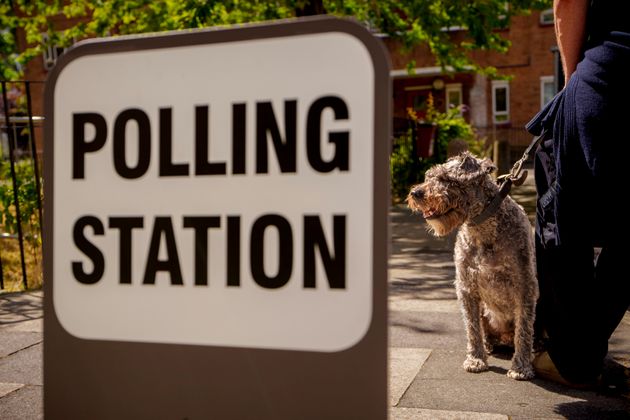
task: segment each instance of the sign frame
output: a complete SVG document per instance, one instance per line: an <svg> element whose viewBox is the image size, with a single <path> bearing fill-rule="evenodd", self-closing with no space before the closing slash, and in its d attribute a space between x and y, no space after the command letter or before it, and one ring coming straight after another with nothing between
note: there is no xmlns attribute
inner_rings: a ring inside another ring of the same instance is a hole
<svg viewBox="0 0 630 420"><path fill-rule="evenodd" d="M143 36L133 36L83 42L66 52L49 75L45 90L45 144L44 157L45 195L44 242L44 413L47 418L236 418L310 419L335 418L387 419L387 280L389 184L388 162L391 130L391 81L389 75L389 60L384 46L364 27L351 20L319 16L221 29L208 29ZM183 47L197 45L325 33L340 32L352 36L365 46L371 58L374 72L373 206L372 317L368 331L360 341L350 348L336 352L318 352L92 340L76 338L64 330L55 312L53 297L54 229L54 102L56 82L62 69L76 59L85 55Z"/></svg>

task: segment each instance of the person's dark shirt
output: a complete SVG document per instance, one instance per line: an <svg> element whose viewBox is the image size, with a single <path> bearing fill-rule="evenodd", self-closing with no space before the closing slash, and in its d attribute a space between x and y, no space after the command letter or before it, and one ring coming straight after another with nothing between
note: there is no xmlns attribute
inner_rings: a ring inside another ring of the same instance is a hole
<svg viewBox="0 0 630 420"><path fill-rule="evenodd" d="M608 38L611 32L621 32L630 33L630 0L592 0L588 14L587 31L587 49L600 44Z"/></svg>

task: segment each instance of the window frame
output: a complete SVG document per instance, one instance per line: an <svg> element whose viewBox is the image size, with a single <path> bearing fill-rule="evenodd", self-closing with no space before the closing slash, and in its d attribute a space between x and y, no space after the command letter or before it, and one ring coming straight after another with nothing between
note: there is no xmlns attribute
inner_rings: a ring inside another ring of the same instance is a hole
<svg viewBox="0 0 630 420"><path fill-rule="evenodd" d="M545 101L545 85L551 83L555 88L555 77L552 75L548 75L546 76L541 76L540 79L540 103L541 109L546 105L548 101Z"/></svg>
<svg viewBox="0 0 630 420"><path fill-rule="evenodd" d="M49 43L49 38L48 33L43 32L45 33L41 33L42 39L42 44L46 46L43 48L42 56L43 66L45 70L49 71L55 66L58 59L65 51L68 48L58 46L57 44L53 44ZM76 39L72 38L72 44L76 43Z"/></svg>
<svg viewBox="0 0 630 420"><path fill-rule="evenodd" d="M510 122L510 86L508 81L504 80L493 80L492 83L492 115L494 124L505 124ZM497 111L497 91L500 89L505 89L506 101L506 110ZM496 119L499 117L505 117L505 119Z"/></svg>
<svg viewBox="0 0 630 420"><path fill-rule="evenodd" d="M554 15L553 10L554 9L550 8L549 9L545 9L540 12L539 17L539 24L545 26L555 25L554 24ZM550 20L548 20L548 17L550 17Z"/></svg>
<svg viewBox="0 0 630 420"><path fill-rule="evenodd" d="M449 110L451 106L450 98L449 94L452 92L457 92L459 95L459 105L463 105L463 94L462 83L453 83L449 84L446 84L445 88L446 104L446 109ZM460 109L460 116L461 114L461 107Z"/></svg>

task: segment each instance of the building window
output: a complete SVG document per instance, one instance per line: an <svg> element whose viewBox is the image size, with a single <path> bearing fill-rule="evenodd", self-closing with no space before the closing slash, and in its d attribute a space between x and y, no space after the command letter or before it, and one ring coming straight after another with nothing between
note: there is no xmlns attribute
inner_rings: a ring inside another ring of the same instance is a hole
<svg viewBox="0 0 630 420"><path fill-rule="evenodd" d="M412 100L412 104L414 112L415 111L426 111L427 107L427 101L428 97L424 95L415 95Z"/></svg>
<svg viewBox="0 0 630 420"><path fill-rule="evenodd" d="M56 63L57 59L65 50L65 49L49 42L49 37L47 33L42 33L42 41L45 46L43 52L43 64L45 69L48 70L52 69Z"/></svg>
<svg viewBox="0 0 630 420"><path fill-rule="evenodd" d="M462 83L456 84L446 84L446 105L447 109L456 108L463 104L462 93ZM461 114L461 108L460 111Z"/></svg>
<svg viewBox="0 0 630 420"><path fill-rule="evenodd" d="M546 9L540 12L540 21L539 21L541 25L550 25L554 24L554 18L553 9L549 8L551 9Z"/></svg>
<svg viewBox="0 0 630 420"><path fill-rule="evenodd" d="M540 79L540 88L541 108L545 106L554 97L555 93L555 81L554 76L542 76Z"/></svg>
<svg viewBox="0 0 630 420"><path fill-rule="evenodd" d="M499 80L497 81L492 81L492 96L493 118L493 123L504 123L509 122L510 117L509 112L509 85L508 81Z"/></svg>

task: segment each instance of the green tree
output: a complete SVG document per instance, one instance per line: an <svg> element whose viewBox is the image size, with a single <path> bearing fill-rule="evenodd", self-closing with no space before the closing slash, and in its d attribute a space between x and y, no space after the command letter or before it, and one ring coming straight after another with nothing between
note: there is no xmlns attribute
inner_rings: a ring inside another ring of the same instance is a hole
<svg viewBox="0 0 630 420"><path fill-rule="evenodd" d="M493 74L493 68L481 68L470 60L468 52L474 49L490 49L503 52L509 48L509 42L496 30L507 27L511 17L528 13L533 9L550 7L551 0L314 0L250 0L34 0L0 0L0 76L7 78L15 77L17 71L34 56L40 53L47 43L66 46L76 39L122 34L130 34L237 24L318 14L354 17L374 30L400 40L406 49L425 42L436 57L436 64L445 68L449 66L456 70L471 69ZM30 47L18 52L14 36L18 28L23 28ZM72 27L61 30L54 25L60 15L70 18L80 18ZM455 41L445 29L450 27L464 27L468 29L465 38ZM43 40L46 32L48 41Z"/></svg>

